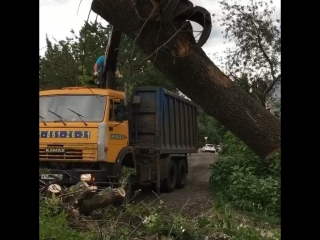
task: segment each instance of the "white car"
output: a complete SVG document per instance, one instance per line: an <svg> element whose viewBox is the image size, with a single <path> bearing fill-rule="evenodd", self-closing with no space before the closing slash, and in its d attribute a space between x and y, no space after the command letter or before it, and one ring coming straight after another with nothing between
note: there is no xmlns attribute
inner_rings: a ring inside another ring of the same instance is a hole
<svg viewBox="0 0 320 240"><path fill-rule="evenodd" d="M203 152L208 152L215 153L216 151L216 150L213 144L206 144L203 148Z"/></svg>

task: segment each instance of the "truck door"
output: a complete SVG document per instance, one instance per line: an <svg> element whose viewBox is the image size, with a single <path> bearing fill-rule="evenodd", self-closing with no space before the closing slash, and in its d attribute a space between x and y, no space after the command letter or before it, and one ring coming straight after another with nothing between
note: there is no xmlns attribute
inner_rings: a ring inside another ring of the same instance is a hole
<svg viewBox="0 0 320 240"><path fill-rule="evenodd" d="M119 153L123 147L128 146L129 141L128 130L128 121L118 122L120 121L116 119L117 113L117 107L119 106L120 100L114 99L110 99L108 105L109 103L108 110L109 108L108 123L108 130L107 134L108 138L107 143L108 141L107 162L114 163Z"/></svg>

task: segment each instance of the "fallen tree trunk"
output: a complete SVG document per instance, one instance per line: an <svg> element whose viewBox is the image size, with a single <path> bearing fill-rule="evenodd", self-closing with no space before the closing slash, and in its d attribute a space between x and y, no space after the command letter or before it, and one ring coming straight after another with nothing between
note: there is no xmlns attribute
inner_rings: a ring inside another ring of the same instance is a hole
<svg viewBox="0 0 320 240"><path fill-rule="evenodd" d="M93 198L86 200L84 200L80 206L79 211L81 214L88 215L93 211L102 208L112 205L114 206L118 206L122 204L124 202L126 194L124 189L122 188L118 188L114 189L110 188L107 188L97 193Z"/></svg>
<svg viewBox="0 0 320 240"><path fill-rule="evenodd" d="M197 47L192 31L186 31L191 25L185 21L177 18L167 23L160 24L155 17L149 17L146 21L141 19L137 13L136 5L142 3L137 0L93 0L91 8L97 14L131 38L135 40L136 44L140 47L157 68L181 91L185 94L197 104L207 113L212 116L238 137L259 156L264 159L268 158L278 151L280 147L281 138L280 129L280 120L269 112L229 79L206 55L202 49ZM154 16L159 16L157 9L149 10ZM157 0L151 1L145 1L157 4ZM183 23L185 27L181 29Z"/></svg>
<svg viewBox="0 0 320 240"><path fill-rule="evenodd" d="M53 194L57 197L61 199L61 203L65 206L70 217L79 217L80 214L89 215L92 211L112 205L116 206L121 205L124 203L126 195L125 189L121 187L117 188L111 188L111 187L98 191L96 186L90 186L85 182L81 181L78 183L68 188L62 189L60 185L56 184L52 184L48 187L46 196L51 198Z"/></svg>
<svg viewBox="0 0 320 240"><path fill-rule="evenodd" d="M131 193L131 188L130 179L133 174L135 174L135 169L123 167L121 170L121 176L118 183L116 182L117 188L113 188L109 187L104 189L98 189L96 185L89 186L89 184L84 181L80 181L76 184L71 186L68 188L62 188L59 184L55 183L48 184L45 188L46 191L44 192L47 198L58 198L63 207L68 213L70 218L78 218L81 214L88 215L95 210L106 207L111 205L115 206L124 205L126 204Z"/></svg>
<svg viewBox="0 0 320 240"><path fill-rule="evenodd" d="M85 182L81 181L76 184L65 190L65 194L63 194L63 199L61 200L65 203L71 203L74 208L78 208L82 205L83 201L91 197L96 193L97 189L97 187L95 186L90 186Z"/></svg>

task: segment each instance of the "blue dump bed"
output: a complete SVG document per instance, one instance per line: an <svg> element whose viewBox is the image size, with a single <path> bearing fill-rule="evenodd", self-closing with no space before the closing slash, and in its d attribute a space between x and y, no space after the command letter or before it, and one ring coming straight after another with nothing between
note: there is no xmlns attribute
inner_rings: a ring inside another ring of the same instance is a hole
<svg viewBox="0 0 320 240"><path fill-rule="evenodd" d="M130 144L137 145L142 148L159 148L161 154L188 153L197 152L197 142L198 138L197 125L197 106L191 101L179 96L178 95L160 87L139 87L133 89L130 112ZM135 102L140 102L139 104L135 104ZM134 100L140 98L140 100Z"/></svg>

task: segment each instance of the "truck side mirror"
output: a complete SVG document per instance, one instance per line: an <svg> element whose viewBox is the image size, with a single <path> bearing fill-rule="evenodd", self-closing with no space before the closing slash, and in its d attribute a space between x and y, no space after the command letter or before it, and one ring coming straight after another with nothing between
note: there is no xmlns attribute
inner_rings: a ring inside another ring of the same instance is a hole
<svg viewBox="0 0 320 240"><path fill-rule="evenodd" d="M125 103L124 99L121 99L119 103L119 107L120 111L125 113L128 112L128 107L129 106L125 105Z"/></svg>
<svg viewBox="0 0 320 240"><path fill-rule="evenodd" d="M116 120L120 122L125 121L129 119L128 108L128 106L125 106L124 103L124 99L121 99L119 103L119 111L116 117Z"/></svg>
<svg viewBox="0 0 320 240"><path fill-rule="evenodd" d="M129 119L129 117L128 112L123 112L122 117L122 121L125 121Z"/></svg>
<svg viewBox="0 0 320 240"><path fill-rule="evenodd" d="M116 114L116 118L115 120L119 122L121 122L125 121L129 119L129 115L128 112L126 112L122 110L119 110L121 111Z"/></svg>
<svg viewBox="0 0 320 240"><path fill-rule="evenodd" d="M125 102L124 99L121 99L119 105L120 107L125 106Z"/></svg>

